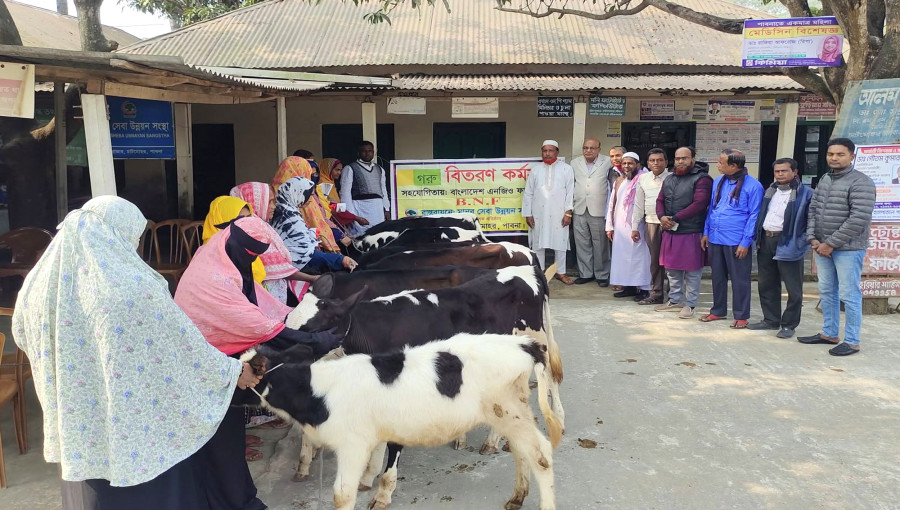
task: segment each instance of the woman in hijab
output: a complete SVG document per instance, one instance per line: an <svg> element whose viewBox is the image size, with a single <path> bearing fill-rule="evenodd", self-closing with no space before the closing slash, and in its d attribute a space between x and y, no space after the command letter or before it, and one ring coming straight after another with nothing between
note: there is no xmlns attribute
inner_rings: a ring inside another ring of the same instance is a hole
<svg viewBox="0 0 900 510"><path fill-rule="evenodd" d="M336 271L344 269L352 270L356 267L356 263L353 259L343 256L338 253L327 253L316 249L316 232L307 226L303 217L298 210L305 204L311 201L315 188L311 180L299 177L294 177L283 183L279 188L276 195L276 205L272 221L272 226L282 239L290 252L294 266L303 271L310 273L320 273L326 271Z"/></svg>
<svg viewBox="0 0 900 510"><path fill-rule="evenodd" d="M328 192L325 194L329 201L336 204L340 202L337 185L339 183L343 165L341 161L335 158L324 158L321 163L320 170L319 186L330 185Z"/></svg>
<svg viewBox="0 0 900 510"><path fill-rule="evenodd" d="M328 204L328 200L315 185L319 175L308 160L293 156L287 158L281 163L273 181L273 187L277 190L287 181L296 177L305 178L313 183L315 200L308 200L301 205L299 211L305 223L308 227L317 229L319 244L319 248L323 251L331 253L339 253L340 249L335 238L335 233L332 229L338 229L328 221L331 212ZM342 236L338 230L338 237ZM350 244L348 239L346 244Z"/></svg>
<svg viewBox="0 0 900 510"><path fill-rule="evenodd" d="M259 258L265 269L265 279L261 282L264 287L282 303L288 304L288 289L292 292L298 302L302 299L309 286L317 277L302 273L293 266L289 252L278 234L266 223L266 225L272 232L270 236L271 242L269 247ZM230 192L230 196L239 198L249 204L251 213L265 222L269 221L274 211L275 205L275 196L270 185L259 182L248 182L235 187Z"/></svg>
<svg viewBox="0 0 900 510"><path fill-rule="evenodd" d="M269 294L252 276L251 266L254 260L268 249L274 234L265 222L255 217L242 217L226 226L197 251L179 283L174 299L210 344L225 354L237 355L264 341L268 346L281 350L300 344L307 345L312 356L321 356L338 345L340 337L329 332L307 333L287 328L283 322L291 309ZM245 418L243 407L232 407L227 411L225 420L208 448L206 484L217 497L214 508L229 509L257 509L256 489L246 463Z"/></svg>
<svg viewBox="0 0 900 510"><path fill-rule="evenodd" d="M225 225L239 217L243 217L250 216L253 211L248 203L242 199L230 196L221 196L216 198L211 202L209 211L205 219L202 231L202 243L204 244L220 230L221 226ZM258 282L264 281L267 275L264 264L260 259L254 262L253 271L254 279Z"/></svg>
<svg viewBox="0 0 900 510"><path fill-rule="evenodd" d="M355 215L346 210L346 205L341 203L337 187L337 182L339 184L343 166L340 160L333 158L326 158L322 160L319 176L320 199L323 205L330 213L329 220L333 223L336 228L332 229L340 233L341 237L345 235L342 227L346 227L355 221L361 225L368 225L369 223L367 219ZM324 192L326 186L328 190L328 194ZM339 237L336 233L336 239Z"/></svg>
<svg viewBox="0 0 900 510"><path fill-rule="evenodd" d="M118 197L102 195L66 216L51 244L25 280L17 300L12 329L16 343L28 354L34 374L35 388L43 409L44 453L46 461L60 464L63 509L111 509L210 508L207 491L201 475L205 446L219 429L236 387L253 387L258 381L248 366L212 348L171 298L166 281L142 261L136 249L147 222L136 206Z"/></svg>

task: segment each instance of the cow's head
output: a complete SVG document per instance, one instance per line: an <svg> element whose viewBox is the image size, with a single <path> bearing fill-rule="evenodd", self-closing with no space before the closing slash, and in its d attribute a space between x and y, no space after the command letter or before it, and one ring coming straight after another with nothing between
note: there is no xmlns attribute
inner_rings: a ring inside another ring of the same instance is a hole
<svg viewBox="0 0 900 510"><path fill-rule="evenodd" d="M323 331L337 328L341 331L348 331L350 324L351 310L358 303L368 290L368 286L364 286L361 290L344 299L319 298L311 291L306 294L301 302L287 317L286 326L290 328L308 332Z"/></svg>

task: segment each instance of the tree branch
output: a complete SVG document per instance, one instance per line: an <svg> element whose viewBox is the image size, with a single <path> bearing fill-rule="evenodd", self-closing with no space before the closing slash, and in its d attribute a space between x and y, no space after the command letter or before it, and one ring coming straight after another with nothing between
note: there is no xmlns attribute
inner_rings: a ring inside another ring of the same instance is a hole
<svg viewBox="0 0 900 510"><path fill-rule="evenodd" d="M812 16L810 8L807 0L780 0L780 3L786 7L792 17L810 17Z"/></svg>
<svg viewBox="0 0 900 510"><path fill-rule="evenodd" d="M667 0L645 0L651 5L663 11L688 21L722 32L732 34L742 34L743 31L744 19L725 18L694 10Z"/></svg>
<svg viewBox="0 0 900 510"><path fill-rule="evenodd" d="M532 11L526 8L515 9L499 5L495 8L500 11L528 15L537 18L546 17L555 14L562 15L572 15L586 18L594 20L604 20L617 16L632 15L640 12L650 5L647 0L645 0L633 8L610 10L601 14L598 14L593 12L564 8L547 7L547 11ZM627 5L631 2L619 2L619 4Z"/></svg>
<svg viewBox="0 0 900 510"><path fill-rule="evenodd" d="M839 104L836 100L831 90L822 77L817 73L807 67L783 67L778 69L787 76L804 86L808 90L827 99L835 104Z"/></svg>
<svg viewBox="0 0 900 510"><path fill-rule="evenodd" d="M0 44L22 46L22 40L16 25L5 3L5 0L0 0Z"/></svg>

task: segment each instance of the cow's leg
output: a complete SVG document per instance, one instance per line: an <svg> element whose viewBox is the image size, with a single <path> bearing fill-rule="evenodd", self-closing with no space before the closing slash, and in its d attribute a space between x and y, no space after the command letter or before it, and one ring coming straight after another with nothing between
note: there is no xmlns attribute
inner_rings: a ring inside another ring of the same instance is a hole
<svg viewBox="0 0 900 510"><path fill-rule="evenodd" d="M564 422L565 424L565 412L562 405L559 393L559 385L552 377L549 370L547 370L549 380L548 384L551 401L551 405L554 412L557 416L563 428L563 432L565 432Z"/></svg>
<svg viewBox="0 0 900 510"><path fill-rule="evenodd" d="M398 461L402 446L395 443L388 443L388 458L387 465L384 472L381 477L378 490L375 496L369 503L368 508L371 510L385 510L390 504L392 499L392 495L396 487L398 475Z"/></svg>
<svg viewBox="0 0 900 510"><path fill-rule="evenodd" d="M386 443L380 443L372 452L368 464L360 482L359 489L361 491L367 491L371 489L373 485L374 479L378 474L384 461L384 456L386 447Z"/></svg>
<svg viewBox="0 0 900 510"><path fill-rule="evenodd" d="M308 435L301 432L301 445L298 466L296 471L293 477L293 481L303 481L308 479L311 463L315 455L317 449Z"/></svg>
<svg viewBox="0 0 900 510"><path fill-rule="evenodd" d="M373 447L367 447L364 443L354 442L349 442L336 449L337 471L333 488L334 492L333 501L335 510L353 510L357 499L357 490L361 476L368 462Z"/></svg>
<svg viewBox="0 0 900 510"><path fill-rule="evenodd" d="M503 436L497 432L492 428L489 433L485 440L480 449L480 454L485 455L493 454L498 453L499 449L499 444L502 440Z"/></svg>
<svg viewBox="0 0 900 510"><path fill-rule="evenodd" d="M461 450L467 447L467 438L466 433L464 433L454 440L453 445L454 450Z"/></svg>

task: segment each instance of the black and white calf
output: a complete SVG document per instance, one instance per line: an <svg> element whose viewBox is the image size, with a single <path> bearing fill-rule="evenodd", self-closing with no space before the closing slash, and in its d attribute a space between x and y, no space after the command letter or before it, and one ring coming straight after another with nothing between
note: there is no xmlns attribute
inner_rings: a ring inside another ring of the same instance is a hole
<svg viewBox="0 0 900 510"><path fill-rule="evenodd" d="M370 250L383 247L392 241L405 231L411 229L455 228L460 230L471 231L481 234L480 224L476 216L472 214L465 213L461 214L441 216L407 217L383 222L368 229L365 235L354 241L354 248L364 253Z"/></svg>
<svg viewBox="0 0 900 510"><path fill-rule="evenodd" d="M439 446L482 423L508 437L516 465L516 478L513 496L506 502L505 509L520 509L528 490L532 471L540 488L540 510L555 510L552 451L561 439L561 425L548 404L545 383L546 347L525 336L460 334L448 339L385 354L348 356L337 360L304 364L289 363L265 376L257 388L261 398L248 391L240 392L245 405L261 405L299 423L305 435L335 451L337 460L337 473L334 485L334 507L339 510L353 509L362 472L380 469L384 442L421 446ZM381 476L378 490L368 508L386 509L397 481L396 463ZM534 370L540 391L538 401L550 438L549 442L538 430L528 400L528 380ZM241 357L255 366L279 364L287 354L265 354L271 357L267 362L251 350Z"/></svg>
<svg viewBox="0 0 900 510"><path fill-rule="evenodd" d="M536 258L533 252L526 247L511 242L500 242L496 243L478 244L466 246L436 246L432 248L411 250L402 248L385 248L366 254L366 258L359 264L359 269L406 269L420 267L443 266L466 266L495 269L516 265L529 265L536 264Z"/></svg>
<svg viewBox="0 0 900 510"><path fill-rule="evenodd" d="M477 278L489 275L497 275L496 270L461 266L441 266L402 270L357 270L351 273L344 272L328 273L320 275L309 290L320 299L336 298L345 299L362 290L367 289L361 299L367 299L394 294L410 289L430 290L457 286Z"/></svg>

